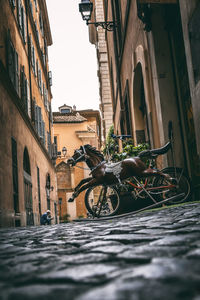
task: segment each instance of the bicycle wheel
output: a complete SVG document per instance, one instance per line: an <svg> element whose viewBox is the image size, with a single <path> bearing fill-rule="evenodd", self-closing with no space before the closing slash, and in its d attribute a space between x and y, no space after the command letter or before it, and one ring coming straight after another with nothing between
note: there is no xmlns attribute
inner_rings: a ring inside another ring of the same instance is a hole
<svg viewBox="0 0 200 300"><path fill-rule="evenodd" d="M175 200L177 199L167 202L169 204L177 204L182 203L186 201L190 198L192 193L190 180L184 172L182 168L178 168L170 167L162 170L160 171L163 173L170 175L170 177L175 179L176 183L174 183L172 188L168 187L162 189L162 186L168 186L170 185L169 180L159 177L155 178L154 183L154 187L159 187L157 191L157 195L159 200L164 200L176 195L183 193L185 194L182 198Z"/></svg>
<svg viewBox="0 0 200 300"><path fill-rule="evenodd" d="M107 216L111 216L117 213L117 212L119 208L120 200L119 195L117 191L114 187L108 186L99 185L88 189L85 195L85 205L89 213L95 216L100 216L98 217ZM105 193L105 198L104 196Z"/></svg>

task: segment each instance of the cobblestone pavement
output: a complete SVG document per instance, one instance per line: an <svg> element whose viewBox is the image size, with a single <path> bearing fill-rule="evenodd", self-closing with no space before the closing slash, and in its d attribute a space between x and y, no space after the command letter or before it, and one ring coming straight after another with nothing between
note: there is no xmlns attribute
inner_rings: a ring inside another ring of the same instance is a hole
<svg viewBox="0 0 200 300"><path fill-rule="evenodd" d="M72 223L50 226L9 229L0 229L0 299L7 300L39 299L114 300L126 300L130 299L137 300L150 299L167 300L179 299L200 300L200 204L196 203L152 212L145 212L134 216L107 221Z"/></svg>

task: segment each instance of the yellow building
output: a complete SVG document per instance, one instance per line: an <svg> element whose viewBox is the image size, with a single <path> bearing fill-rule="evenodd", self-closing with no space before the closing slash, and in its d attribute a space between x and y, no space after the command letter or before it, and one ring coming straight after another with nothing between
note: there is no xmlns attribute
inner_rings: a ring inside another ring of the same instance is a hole
<svg viewBox="0 0 200 300"><path fill-rule="evenodd" d="M68 166L66 163L69 157L73 155L75 149L78 149L81 145L90 144L100 150L101 142L101 123L99 111L93 110L82 110L77 111L75 107L71 107L65 104L59 108L59 112L54 112L53 115L54 139L54 143L57 149L56 171L57 175L58 192L59 206L59 214L62 219L73 219L79 217L86 216L86 211L84 203L84 192L79 195L74 203L68 203L68 199L71 197L74 188L80 181L80 180L89 176L90 171L85 163L80 163L73 167Z"/></svg>
<svg viewBox="0 0 200 300"><path fill-rule="evenodd" d="M52 131L51 110L51 73L48 66L48 46L52 45L52 40L46 4L45 0L32 0L26 1L24 0L0 1L0 137L0 226L17 226L36 225L40 223L40 215L50 208L54 217L53 222L57 222L57 194L55 168L52 162L51 131Z"/></svg>

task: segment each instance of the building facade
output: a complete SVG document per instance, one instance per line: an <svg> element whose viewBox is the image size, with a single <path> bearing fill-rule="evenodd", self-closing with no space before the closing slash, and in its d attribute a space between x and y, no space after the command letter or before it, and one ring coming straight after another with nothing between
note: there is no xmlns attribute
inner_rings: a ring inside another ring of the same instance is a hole
<svg viewBox="0 0 200 300"><path fill-rule="evenodd" d="M75 149L79 149L81 145L89 144L99 150L101 146L101 120L99 111L93 110L76 110L75 105L73 108L65 104L59 108L59 112L53 112L54 143L56 146L57 157L56 164L57 181L59 205L59 212L60 220L63 221L72 220L79 217L85 217L87 213L84 202L84 192L79 195L73 203L68 203L68 200L71 196L76 185L84 178L90 177L89 176L90 171L84 162L78 163L76 167L72 167L67 164L67 160L73 155Z"/></svg>
<svg viewBox="0 0 200 300"><path fill-rule="evenodd" d="M89 39L90 43L94 44L96 49L97 57L98 69L97 73L99 81L99 85L100 109L102 121L102 134L104 141L106 138L110 128L113 123L113 112L112 103L111 86L108 62L107 46L105 32L104 28L99 27L98 29L93 25L89 25ZM95 7L94 13L92 17L92 21L101 22L105 20L104 13L103 0L92 0Z"/></svg>
<svg viewBox="0 0 200 300"><path fill-rule="evenodd" d="M0 134L1 138L0 147L0 226L17 226L36 225L40 224L40 216L48 209L50 209L54 218L53 222L57 222L57 188L55 168L52 159L52 127L51 104L51 73L48 66L48 46L52 45L52 40L46 4L45 0L38 1L36 0L8 0L0 1Z"/></svg>
<svg viewBox="0 0 200 300"><path fill-rule="evenodd" d="M106 32L105 36L107 44L109 72L110 76L114 126L116 134L131 134L135 145L146 142L153 148L163 146L168 140L168 126L172 123L174 140L175 160L176 165L184 168L192 180L195 193L199 196L200 168L200 147L199 128L200 122L199 115L200 111L199 102L199 43L198 39L199 33L199 21L200 3L196 0L187 1L165 0L156 1L146 0L103 0L105 21L114 21L116 25L113 32ZM163 156L160 161L160 167L172 164L172 156L169 152L168 156ZM96 7L98 1L94 1Z"/></svg>

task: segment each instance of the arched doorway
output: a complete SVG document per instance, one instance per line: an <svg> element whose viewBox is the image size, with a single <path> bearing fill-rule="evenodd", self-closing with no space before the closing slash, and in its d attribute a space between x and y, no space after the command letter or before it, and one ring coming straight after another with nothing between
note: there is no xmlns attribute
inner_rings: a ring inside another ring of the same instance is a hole
<svg viewBox="0 0 200 300"><path fill-rule="evenodd" d="M32 198L32 186L31 173L29 156L27 148L25 146L23 157L23 161L24 179L24 196L26 215L26 225L31 226L29 225L34 225L33 211Z"/></svg>
<svg viewBox="0 0 200 300"><path fill-rule="evenodd" d="M136 69L135 67L135 72L133 88L133 103L134 111L135 135L135 139L137 144L144 143L149 143L150 145L150 134L149 129L148 114L146 102L144 89L144 85L142 71L142 67L140 63L138 63Z"/></svg>

